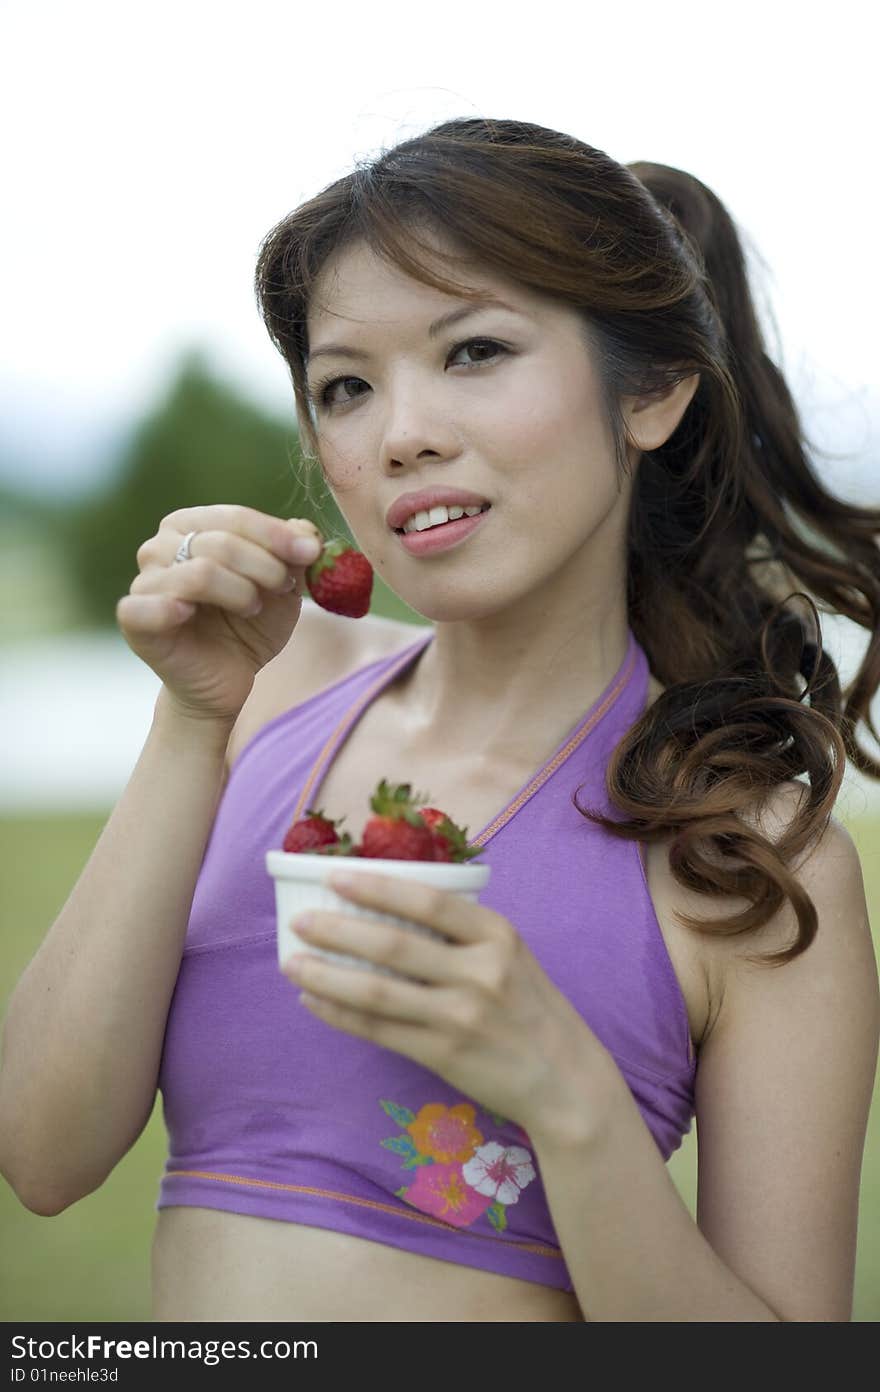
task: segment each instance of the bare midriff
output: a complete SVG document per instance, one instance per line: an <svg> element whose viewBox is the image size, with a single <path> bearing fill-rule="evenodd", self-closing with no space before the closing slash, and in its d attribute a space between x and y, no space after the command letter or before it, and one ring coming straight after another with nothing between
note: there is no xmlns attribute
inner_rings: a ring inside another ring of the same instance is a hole
<svg viewBox="0 0 880 1392"><path fill-rule="evenodd" d="M582 1322L584 1318L573 1293L407 1251L340 1232L218 1210L179 1206L160 1210L152 1247L153 1320L167 1322L258 1321L503 1321Z"/></svg>

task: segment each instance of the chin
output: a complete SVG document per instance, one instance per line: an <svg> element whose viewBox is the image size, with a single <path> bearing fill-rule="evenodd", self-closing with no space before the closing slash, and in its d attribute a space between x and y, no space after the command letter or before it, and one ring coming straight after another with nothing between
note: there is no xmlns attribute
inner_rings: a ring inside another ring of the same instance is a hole
<svg viewBox="0 0 880 1392"><path fill-rule="evenodd" d="M519 595L493 597L487 594L482 581L478 581L480 593L451 592L444 593L441 585L434 583L426 594L407 593L389 586L400 600L426 620L433 623L476 623L494 618L522 602Z"/></svg>

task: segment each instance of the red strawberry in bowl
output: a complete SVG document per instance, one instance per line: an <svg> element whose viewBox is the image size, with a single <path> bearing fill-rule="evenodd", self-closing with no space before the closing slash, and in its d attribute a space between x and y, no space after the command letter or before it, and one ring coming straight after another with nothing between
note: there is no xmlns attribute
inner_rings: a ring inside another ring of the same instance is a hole
<svg viewBox="0 0 880 1392"><path fill-rule="evenodd" d="M285 836L283 843L283 851L290 853L301 853L349 855L354 853L350 835L346 832L341 838L336 829L344 821L345 817L334 820L327 818L323 812L308 809L304 817L292 823Z"/></svg>
<svg viewBox="0 0 880 1392"><path fill-rule="evenodd" d="M342 538L334 538L325 542L321 554L305 573L306 583L312 597L319 606L331 612L355 618L363 617L369 610L373 579L373 569L366 557Z"/></svg>
<svg viewBox="0 0 880 1392"><path fill-rule="evenodd" d="M422 818L432 832L434 843L434 859L439 862L462 863L481 854L481 847L469 847L467 841L467 828L462 829L450 819L446 813L439 809L431 807L421 807L419 811Z"/></svg>
<svg viewBox="0 0 880 1392"><path fill-rule="evenodd" d="M432 832L416 809L417 803L423 799L423 795L413 795L410 783L394 785L382 779L369 802L374 814L365 825L360 844L361 857L384 859L432 861L435 859L435 844Z"/></svg>
<svg viewBox="0 0 880 1392"><path fill-rule="evenodd" d="M373 963L355 953L351 956L305 943L295 932L294 923L299 914L310 909L337 911L348 916L383 917L383 913L339 896L326 881L334 869L408 879L475 902L490 878L489 865L461 863L481 854L481 847L468 847L465 833L439 808L424 806L426 795L413 793L410 783L394 784L382 778L370 800L372 814L365 825L360 844L353 844L350 835L339 836L338 828L345 819L334 820L312 808L290 825L282 849L266 851L266 870L274 882L276 908L278 964L283 968L291 952L311 951L332 961L394 976L399 975L393 968ZM396 917L390 910L388 916L413 933L444 940L444 935L425 922ZM374 870L367 862L380 861Z"/></svg>

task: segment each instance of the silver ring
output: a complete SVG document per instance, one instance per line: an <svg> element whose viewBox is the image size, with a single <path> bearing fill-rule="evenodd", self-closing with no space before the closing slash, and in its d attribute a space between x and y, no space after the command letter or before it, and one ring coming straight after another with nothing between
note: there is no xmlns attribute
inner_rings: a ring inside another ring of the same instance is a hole
<svg viewBox="0 0 880 1392"><path fill-rule="evenodd" d="M174 559L174 563L177 563L192 559L191 548L191 544L192 540L196 534L195 530L188 533L183 539L177 550Z"/></svg>

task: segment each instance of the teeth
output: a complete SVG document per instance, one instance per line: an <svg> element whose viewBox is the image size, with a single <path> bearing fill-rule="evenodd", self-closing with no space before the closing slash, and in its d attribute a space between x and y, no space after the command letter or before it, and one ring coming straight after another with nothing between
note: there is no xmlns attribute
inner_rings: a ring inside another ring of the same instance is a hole
<svg viewBox="0 0 880 1392"><path fill-rule="evenodd" d="M430 527L441 525L451 520L456 520L463 516L473 516L485 510L485 505L480 505L462 508L459 504L450 506L440 505L431 509L417 512L405 524L403 529L405 533L424 530Z"/></svg>

